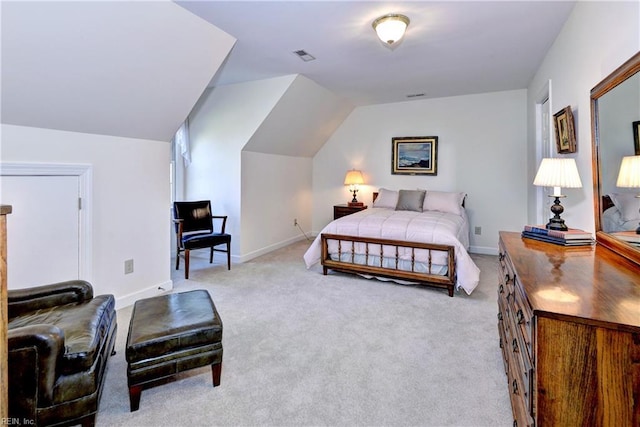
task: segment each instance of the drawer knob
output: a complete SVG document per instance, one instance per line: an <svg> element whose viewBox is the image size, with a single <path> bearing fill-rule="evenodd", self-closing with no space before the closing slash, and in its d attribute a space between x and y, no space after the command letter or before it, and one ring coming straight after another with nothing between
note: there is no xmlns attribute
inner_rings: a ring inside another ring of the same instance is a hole
<svg viewBox="0 0 640 427"><path fill-rule="evenodd" d="M516 314L517 320L519 324L521 324L525 321L524 316L522 309L518 309L517 313Z"/></svg>
<svg viewBox="0 0 640 427"><path fill-rule="evenodd" d="M499 253L499 261L501 261L505 258L505 254L503 253Z"/></svg>
<svg viewBox="0 0 640 427"><path fill-rule="evenodd" d="M509 274L507 273L505 276L505 283L509 283L511 279Z"/></svg>
<svg viewBox="0 0 640 427"><path fill-rule="evenodd" d="M518 346L517 339L514 338L512 342L512 347L514 352L518 352Z"/></svg>
<svg viewBox="0 0 640 427"><path fill-rule="evenodd" d="M513 394L518 394L518 390L517 381L514 379L512 383L512 386Z"/></svg>
<svg viewBox="0 0 640 427"><path fill-rule="evenodd" d="M499 287L499 292L500 294L504 293L504 287L501 283Z"/></svg>
<svg viewBox="0 0 640 427"><path fill-rule="evenodd" d="M502 312L500 312L497 314L498 320L503 320L503 317Z"/></svg>

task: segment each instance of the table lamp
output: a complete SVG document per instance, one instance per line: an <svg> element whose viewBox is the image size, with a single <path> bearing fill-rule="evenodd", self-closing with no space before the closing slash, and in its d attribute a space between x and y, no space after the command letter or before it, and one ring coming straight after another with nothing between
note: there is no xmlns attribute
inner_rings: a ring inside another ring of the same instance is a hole
<svg viewBox="0 0 640 427"><path fill-rule="evenodd" d="M555 197L554 204L550 207L551 211L554 215L546 225L547 229L564 231L569 230L560 216L564 209L560 202L560 198L567 197L561 194L561 188L581 188L582 185L574 158L543 158L533 183L535 186L553 187L553 194L548 197Z"/></svg>
<svg viewBox="0 0 640 427"><path fill-rule="evenodd" d="M364 184L364 182L361 171L353 169L353 170L348 171L345 177L344 184L346 187L347 185L350 187L350 191L353 192L353 199L347 204L350 206L363 206L363 203L357 201L356 195L358 191L358 186Z"/></svg>

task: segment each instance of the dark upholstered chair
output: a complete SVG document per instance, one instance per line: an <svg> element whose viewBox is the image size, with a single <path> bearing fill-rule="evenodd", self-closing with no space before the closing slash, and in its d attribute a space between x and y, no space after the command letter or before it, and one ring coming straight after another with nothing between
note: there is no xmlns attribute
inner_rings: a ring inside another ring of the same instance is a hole
<svg viewBox="0 0 640 427"><path fill-rule="evenodd" d="M112 354L116 338L117 322L113 295L94 296L92 287L88 282L75 280L31 288L8 290L8 320L9 420L20 420L21 425L50 426L82 425L86 427L94 425L104 381L108 358Z"/></svg>
<svg viewBox="0 0 640 427"><path fill-rule="evenodd" d="M174 202L174 218L177 241L176 271L179 269L180 252L184 252L185 262L185 279L189 279L189 264L190 250L199 249L210 248L210 263L213 262L214 251L227 252L227 264L229 271L231 266L230 255L230 251L231 235L225 233L227 216L214 216L211 212L211 205L210 201L190 201L186 202ZM220 231L216 232L214 228L214 220L221 223ZM225 245L226 249L215 248L221 245Z"/></svg>

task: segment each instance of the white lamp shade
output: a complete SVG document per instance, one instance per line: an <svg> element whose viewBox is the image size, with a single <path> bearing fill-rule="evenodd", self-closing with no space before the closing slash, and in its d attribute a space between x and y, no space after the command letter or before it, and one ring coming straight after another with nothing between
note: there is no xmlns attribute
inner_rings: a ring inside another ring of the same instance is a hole
<svg viewBox="0 0 640 427"><path fill-rule="evenodd" d="M357 170L352 170L348 171L345 177L344 184L345 185L359 185L364 184L364 182L361 171Z"/></svg>
<svg viewBox="0 0 640 427"><path fill-rule="evenodd" d="M393 14L389 14L376 19L372 25L381 41L389 45L393 44L402 38L409 24L409 18L403 15Z"/></svg>
<svg viewBox="0 0 640 427"><path fill-rule="evenodd" d="M570 188L581 188L582 184L580 178L574 158L543 158L534 181L534 185L538 186Z"/></svg>
<svg viewBox="0 0 640 427"><path fill-rule="evenodd" d="M635 156L625 156L622 160L616 185L617 187L632 188L640 188L640 154Z"/></svg>

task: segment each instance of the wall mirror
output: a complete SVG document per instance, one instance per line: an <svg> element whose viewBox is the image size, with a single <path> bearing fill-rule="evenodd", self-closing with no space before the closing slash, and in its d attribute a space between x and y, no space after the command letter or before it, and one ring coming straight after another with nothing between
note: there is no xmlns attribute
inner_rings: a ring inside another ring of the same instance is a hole
<svg viewBox="0 0 640 427"><path fill-rule="evenodd" d="M634 122L640 121L640 51L591 90L591 113L593 156L594 207L596 235L597 242L640 265L640 243L633 242L634 238L625 236L624 231L634 233L640 222L640 213L633 214L633 209L640 205L640 198L635 198L640 192L640 188L621 188L616 186L620 166L623 157L639 154L634 139Z"/></svg>

